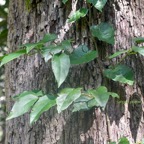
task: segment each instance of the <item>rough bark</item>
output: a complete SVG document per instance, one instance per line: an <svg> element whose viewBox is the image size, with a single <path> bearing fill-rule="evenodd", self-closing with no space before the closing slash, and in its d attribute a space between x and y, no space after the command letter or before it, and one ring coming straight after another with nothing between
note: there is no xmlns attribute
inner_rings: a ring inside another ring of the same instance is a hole
<svg viewBox="0 0 144 144"><path fill-rule="evenodd" d="M138 56L126 58L125 64L126 63L134 68L136 81L135 86L119 85L113 82L104 80L100 71L97 60L87 64L76 67L72 67L66 82L63 85L63 87L75 87L80 86L85 89L94 88L102 84L108 86L109 90L117 92L120 94L122 103L113 99L110 100L105 111L104 112L99 109L93 109L90 111L85 112L71 113L69 109L58 115L55 108L45 113L35 125L31 126L29 124L29 115L27 114L18 118L8 121L7 120L6 133L6 144L85 144L106 144L110 140L114 141L123 136L127 136L132 143L140 141L144 137L143 110L143 84L144 78L143 73L143 58ZM35 42L42 38L45 33L59 33L60 39L67 38L72 38L75 40L74 47L79 44L87 44L91 49L95 49L93 42L91 41L89 31L85 20L84 19L73 25L65 25L66 20L71 11L75 9L75 0L70 1L67 5L63 5L60 0L51 0L33 1L29 12L26 8L24 0L11 0L9 6L9 33L8 40L9 52L18 49L18 45L28 42ZM136 1L134 0L129 1L127 0L110 0L106 6L103 13L100 13L92 8L89 16L92 16L88 20L90 24L96 24L100 21L108 21L114 25L116 30L116 42L113 48L98 41L99 54L100 52L102 58L116 50L125 49L129 48L132 44L131 37L138 36L143 36L143 11L144 4L143 0ZM54 82L54 78L49 64L45 64L44 61L39 54L33 56L27 57L26 56L12 62L6 66L6 86L7 108L8 112L11 108L13 103L12 96L26 90L37 89L41 89L46 92L57 92L57 86ZM141 103L137 105L131 105L130 101L137 99L141 101ZM77 7L83 7L82 1L78 2ZM117 62L120 59L116 59Z"/></svg>

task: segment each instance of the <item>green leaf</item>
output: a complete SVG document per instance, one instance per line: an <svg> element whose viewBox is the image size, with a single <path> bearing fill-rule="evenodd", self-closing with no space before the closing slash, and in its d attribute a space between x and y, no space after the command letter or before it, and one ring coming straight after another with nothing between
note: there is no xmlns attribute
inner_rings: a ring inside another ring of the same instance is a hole
<svg viewBox="0 0 144 144"><path fill-rule="evenodd" d="M68 22L74 22L81 18L82 17L86 17L84 16L88 13L88 9L84 8L82 8L78 10L70 17Z"/></svg>
<svg viewBox="0 0 144 144"><path fill-rule="evenodd" d="M53 34L47 34L42 38L44 39L40 40L40 43L46 43L51 41L55 41L53 40L57 39L57 35Z"/></svg>
<svg viewBox="0 0 144 144"><path fill-rule="evenodd" d="M84 110L88 110L91 108L89 108L87 103L89 103L87 102L91 100L91 98L90 97L83 95L82 95L77 99L76 100L73 105L73 109L72 112L74 112Z"/></svg>
<svg viewBox="0 0 144 144"><path fill-rule="evenodd" d="M8 54L2 57L0 67L5 64L23 55L26 53L26 50L21 50L11 53Z"/></svg>
<svg viewBox="0 0 144 144"><path fill-rule="evenodd" d="M92 3L95 8L102 12L102 10L105 5L107 1L108 0L87 0L87 2Z"/></svg>
<svg viewBox="0 0 144 144"><path fill-rule="evenodd" d="M34 90L30 91L25 91L17 95L13 96L13 99L16 100L17 100L25 96L29 95L33 95L39 97L43 95L43 92L38 90Z"/></svg>
<svg viewBox="0 0 144 144"><path fill-rule="evenodd" d="M68 108L72 103L73 102L81 96L81 88L75 88L77 89L70 88L66 88L62 90L58 95L59 95L56 100L58 113L59 113L64 110Z"/></svg>
<svg viewBox="0 0 144 144"><path fill-rule="evenodd" d="M127 138L123 137L122 139L121 137L118 143L119 144L130 144Z"/></svg>
<svg viewBox="0 0 144 144"><path fill-rule="evenodd" d="M88 50L88 49L86 45L82 45L80 46L74 50L74 51L70 56L71 65L72 64L80 64L87 63L93 60L98 56L98 52L93 50L94 51Z"/></svg>
<svg viewBox="0 0 144 144"><path fill-rule="evenodd" d="M108 78L114 80L112 81L117 81L122 83L126 83L130 85L133 85L134 81L134 75L132 69L125 65L119 65L117 66L113 69L107 69L104 71L104 75Z"/></svg>
<svg viewBox="0 0 144 144"><path fill-rule="evenodd" d="M114 55L109 56L109 60L110 59L114 58L124 53L127 53L129 51L127 50L121 50L123 51L118 51L113 54Z"/></svg>
<svg viewBox="0 0 144 144"><path fill-rule="evenodd" d="M63 0L61 1L65 4L68 0Z"/></svg>
<svg viewBox="0 0 144 144"><path fill-rule="evenodd" d="M133 51L137 52L142 55L144 56L144 47L133 46L132 49Z"/></svg>
<svg viewBox="0 0 144 144"><path fill-rule="evenodd" d="M45 95L45 96L40 97L38 101L37 101L33 107L31 112L30 115L30 122L31 124L37 121L42 113L48 110L55 105L56 105L56 100L55 99L51 99L49 95Z"/></svg>
<svg viewBox="0 0 144 144"><path fill-rule="evenodd" d="M70 61L69 56L63 53L59 55L54 55L53 59L52 60L52 69L53 71L58 84L58 87L60 87L60 86L65 80L68 74L70 66Z"/></svg>
<svg viewBox="0 0 144 144"><path fill-rule="evenodd" d="M106 23L101 23L98 25L91 26L91 32L93 36L98 38L100 40L106 42L110 44L114 44L114 30L112 26L110 24Z"/></svg>
<svg viewBox="0 0 144 144"><path fill-rule="evenodd" d="M44 58L45 62L49 62L47 61L50 60L53 56L54 55L61 52L62 51L62 47L53 45L51 45L47 47L43 47L41 50L41 52Z"/></svg>
<svg viewBox="0 0 144 144"><path fill-rule="evenodd" d="M95 98L91 100L88 104L89 107L98 106L105 108L106 105L109 99L109 93L107 92L107 88L103 86L98 87L96 90L88 90L88 93L94 97Z"/></svg>
<svg viewBox="0 0 144 144"><path fill-rule="evenodd" d="M116 144L116 142L109 142L109 144Z"/></svg>
<svg viewBox="0 0 144 144"><path fill-rule="evenodd" d="M114 98L119 98L119 95L116 93L112 92L108 92L108 94L112 96Z"/></svg>
<svg viewBox="0 0 144 144"><path fill-rule="evenodd" d="M26 47L26 53L28 53L33 49L35 48L43 45L42 43L26 43L28 44L24 44L21 46L19 47Z"/></svg>
<svg viewBox="0 0 144 144"><path fill-rule="evenodd" d="M22 97L16 101L8 117L7 116L7 120L17 117L24 114L25 113L29 111L34 104L38 99L38 97L32 94L27 94L29 95L26 95Z"/></svg>
<svg viewBox="0 0 144 144"><path fill-rule="evenodd" d="M64 40L64 42L63 40L59 46L63 48L64 51L71 53L73 50L72 46L71 45L71 40Z"/></svg>
<svg viewBox="0 0 144 144"><path fill-rule="evenodd" d="M139 37L137 38L133 38L134 43L138 44L143 43L144 43L144 37Z"/></svg>

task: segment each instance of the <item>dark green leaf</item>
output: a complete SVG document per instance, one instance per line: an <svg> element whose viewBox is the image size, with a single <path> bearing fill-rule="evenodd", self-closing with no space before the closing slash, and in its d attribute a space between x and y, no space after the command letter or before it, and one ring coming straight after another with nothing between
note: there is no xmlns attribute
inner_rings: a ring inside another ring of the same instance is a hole
<svg viewBox="0 0 144 144"><path fill-rule="evenodd" d="M134 43L138 44L143 43L144 43L144 37L139 37L137 38L133 38Z"/></svg>
<svg viewBox="0 0 144 144"><path fill-rule="evenodd" d="M24 114L25 113L29 111L34 104L38 99L38 97L32 94L27 94L29 95L24 95L26 96L22 97L17 101L15 103L8 117L7 116L7 120L17 117Z"/></svg>
<svg viewBox="0 0 144 144"><path fill-rule="evenodd" d="M92 3L95 8L102 12L102 10L105 5L107 1L108 0L87 0L87 2Z"/></svg>
<svg viewBox="0 0 144 144"><path fill-rule="evenodd" d="M112 92L108 92L108 94L114 98L119 98L119 95L116 93Z"/></svg>
<svg viewBox="0 0 144 144"><path fill-rule="evenodd" d="M134 81L134 75L132 69L125 65L119 65L117 66L113 69L107 69L104 71L104 75L109 78L113 80L114 81L118 81L122 83L126 83L130 85L133 85Z"/></svg>
<svg viewBox="0 0 144 144"><path fill-rule="evenodd" d="M59 55L54 55L53 59L52 60L52 69L53 71L58 84L58 87L60 87L60 86L65 80L68 74L70 66L70 61L69 56L63 53Z"/></svg>
<svg viewBox="0 0 144 144"><path fill-rule="evenodd" d="M48 95L47 95L40 97L38 101L37 101L33 107L31 112L30 115L30 122L31 124L37 121L42 113L48 110L55 105L56 105L56 100L54 99L50 99Z"/></svg>
<svg viewBox="0 0 144 144"><path fill-rule="evenodd" d="M92 100L91 99L90 97L83 95L81 96L77 99L76 100L73 105L73 111L71 112L74 112L82 110L89 110L90 108L88 106L88 101Z"/></svg>
<svg viewBox="0 0 144 144"><path fill-rule="evenodd" d="M68 0L63 0L61 1L65 4Z"/></svg>
<svg viewBox="0 0 144 144"><path fill-rule="evenodd" d="M41 50L41 52L44 58L45 62L46 62L51 59L54 55L61 52L62 51L62 47L53 45L51 45L47 47L43 47Z"/></svg>
<svg viewBox="0 0 144 144"><path fill-rule="evenodd" d="M132 49L133 51L137 52L142 55L144 56L144 47L133 46Z"/></svg>
<svg viewBox="0 0 144 144"><path fill-rule="evenodd" d="M3 57L1 60L1 62L0 67L5 64L23 55L26 53L26 50L20 50L6 55L4 56Z"/></svg>
<svg viewBox="0 0 144 144"><path fill-rule="evenodd" d="M46 43L51 41L55 41L53 40L57 39L57 35L53 34L46 34L42 40L40 40L40 43Z"/></svg>
<svg viewBox="0 0 144 144"><path fill-rule="evenodd" d="M108 101L109 97L109 93L107 92L107 88L103 86L98 87L96 90L87 90L89 91L87 92L95 98L91 100L88 104L89 107L98 106L105 108L106 105Z"/></svg>
<svg viewBox="0 0 144 144"><path fill-rule="evenodd" d="M119 144L130 144L127 138L123 137L122 139L121 137L118 143Z"/></svg>
<svg viewBox="0 0 144 144"><path fill-rule="evenodd" d="M81 96L81 88L75 88L77 89L70 88L66 88L62 90L58 95L59 95L56 100L58 113L59 113L67 108L69 107L67 106L69 106L77 99Z"/></svg>
<svg viewBox="0 0 144 144"><path fill-rule="evenodd" d="M74 22L81 18L82 17L83 17L88 13L88 9L84 8L82 8L78 10L70 17L68 22Z"/></svg>
<svg viewBox="0 0 144 144"><path fill-rule="evenodd" d="M33 90L31 91L25 91L21 93L18 95L13 96L13 99L16 100L17 100L25 96L30 95L36 96L39 97L43 95L43 92L38 90Z"/></svg>
<svg viewBox="0 0 144 144"><path fill-rule="evenodd" d="M118 51L113 54L114 55L109 56L109 60L110 59L114 58L124 53L127 53L129 51L127 50L121 50L123 51Z"/></svg>
<svg viewBox="0 0 144 144"><path fill-rule="evenodd" d="M40 46L42 47L43 44L41 43L26 43L28 44L24 44L21 46L19 47L26 47L26 53L29 53L31 50Z"/></svg>
<svg viewBox="0 0 144 144"><path fill-rule="evenodd" d="M98 38L99 40L104 41L110 44L114 44L114 30L112 26L110 24L106 23L100 23L102 24L91 26L90 30L91 28L91 32L93 36Z"/></svg>
<svg viewBox="0 0 144 144"><path fill-rule="evenodd" d="M71 65L72 64L80 64L87 63L93 60L98 56L98 52L93 50L94 51L88 50L87 46L83 45L80 46L74 50L74 51L70 56Z"/></svg>

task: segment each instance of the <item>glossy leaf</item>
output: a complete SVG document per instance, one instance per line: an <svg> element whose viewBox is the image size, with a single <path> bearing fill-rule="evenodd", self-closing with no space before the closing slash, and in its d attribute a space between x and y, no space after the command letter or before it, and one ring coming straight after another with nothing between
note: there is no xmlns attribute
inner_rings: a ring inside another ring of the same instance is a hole
<svg viewBox="0 0 144 144"><path fill-rule="evenodd" d="M133 41L137 44L144 43L144 37L136 37L138 38L133 38Z"/></svg>
<svg viewBox="0 0 144 144"><path fill-rule="evenodd" d="M105 5L107 1L108 0L87 0L87 2L92 3L95 8L102 12L102 10Z"/></svg>
<svg viewBox="0 0 144 144"><path fill-rule="evenodd" d="M42 38L44 39L40 40L40 43L46 43L51 41L55 41L53 40L57 39L57 35L53 34L47 34Z"/></svg>
<svg viewBox="0 0 144 144"><path fill-rule="evenodd" d="M8 54L2 57L0 67L5 64L17 58L18 58L26 53L26 50L21 50L11 53Z"/></svg>
<svg viewBox="0 0 144 144"><path fill-rule="evenodd" d="M74 51L70 56L71 65L72 64L80 64L87 63L93 60L98 56L98 52L93 50L92 52L92 50L88 50L87 46L83 45L80 46L74 50Z"/></svg>
<svg viewBox="0 0 144 144"><path fill-rule="evenodd" d="M144 47L133 46L132 49L133 51L137 52L142 55L144 56Z"/></svg>
<svg viewBox="0 0 144 144"><path fill-rule="evenodd" d="M133 85L134 81L134 75L132 69L125 65L119 65L113 69L107 69L104 71L104 75L110 79L114 80L112 81L117 81L123 83L130 84L128 85Z"/></svg>
<svg viewBox="0 0 144 144"><path fill-rule="evenodd" d="M75 88L77 89L70 88L66 88L62 90L58 95L59 95L56 100L58 113L59 113L67 108L77 99L81 96L81 88Z"/></svg>
<svg viewBox="0 0 144 144"><path fill-rule="evenodd" d="M31 124L37 121L42 113L48 110L52 107L56 105L56 101L54 97L53 99L48 96L50 95L46 95L39 98L39 99L34 105L30 114L30 122Z"/></svg>
<svg viewBox="0 0 144 144"><path fill-rule="evenodd" d="M109 60L110 59L114 58L120 55L128 52L128 50L121 50L123 51L118 51L113 54L114 55L109 56Z"/></svg>
<svg viewBox="0 0 144 144"><path fill-rule="evenodd" d="M74 22L81 18L82 17L83 17L88 13L88 9L84 8L82 8L78 10L70 17L68 22Z"/></svg>
<svg viewBox="0 0 144 144"><path fill-rule="evenodd" d="M25 113L29 111L34 104L38 99L38 97L32 94L27 94L29 95L26 95L17 100L14 105L8 117L7 116L7 120L17 117L24 114Z"/></svg>
<svg viewBox="0 0 144 144"><path fill-rule="evenodd" d="M106 23L101 23L98 25L91 26L91 32L93 36L98 38L100 40L106 42L110 44L114 44L114 30L112 26L110 24Z"/></svg>
<svg viewBox="0 0 144 144"><path fill-rule="evenodd" d="M59 55L54 55L53 59L52 60L52 69L54 73L56 80L58 84L58 87L60 87L60 86L65 80L68 74L70 66L70 61L69 56L63 53Z"/></svg>

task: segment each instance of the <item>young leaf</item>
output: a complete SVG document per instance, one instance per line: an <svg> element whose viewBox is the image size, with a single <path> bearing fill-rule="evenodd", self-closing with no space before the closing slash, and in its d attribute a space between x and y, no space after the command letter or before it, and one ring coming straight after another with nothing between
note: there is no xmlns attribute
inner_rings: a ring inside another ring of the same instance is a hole
<svg viewBox="0 0 144 144"><path fill-rule="evenodd" d="M100 40L106 42L110 44L114 44L114 30L112 26L110 24L106 23L101 23L98 25L91 26L91 32L93 36L98 38Z"/></svg>
<svg viewBox="0 0 144 144"><path fill-rule="evenodd" d="M0 67L5 64L23 55L26 54L26 50L24 48L23 50L15 51L17 52L10 53L2 57Z"/></svg>
<svg viewBox="0 0 144 144"><path fill-rule="evenodd" d="M144 43L144 37L139 37L137 38L133 38L134 43L138 44L143 43Z"/></svg>
<svg viewBox="0 0 144 144"><path fill-rule="evenodd" d="M81 88L75 88L77 89L70 88L66 88L62 90L58 95L59 95L56 100L58 113L59 113L67 108L68 108L68 105L69 107L72 103L73 102L78 98L81 96Z"/></svg>
<svg viewBox="0 0 144 144"><path fill-rule="evenodd" d="M70 56L71 65L72 64L80 64L87 63L93 60L98 56L98 52L93 50L94 51L88 50L87 46L83 45L80 46L74 50L74 51Z"/></svg>
<svg viewBox="0 0 144 144"><path fill-rule="evenodd" d="M63 53L59 55L54 55L53 59L52 60L52 69L53 71L58 84L58 87L60 87L60 86L65 80L68 74L70 66L70 61L69 56Z"/></svg>
<svg viewBox="0 0 144 144"><path fill-rule="evenodd" d="M118 51L113 54L114 55L109 56L109 60L110 59L114 58L124 53L127 53L129 51L127 50L121 50L123 51Z"/></svg>
<svg viewBox="0 0 144 144"><path fill-rule="evenodd" d="M28 94L28 95L22 97L16 101L8 117L7 116L7 120L17 117L24 114L25 113L29 111L34 104L38 99L38 97L32 94Z"/></svg>
<svg viewBox="0 0 144 144"><path fill-rule="evenodd" d="M39 98L39 99L34 105L31 111L30 116L30 124L31 124L37 121L42 113L48 110L55 105L56 105L56 101L55 98L53 99L50 98L49 95L46 95Z"/></svg>
<svg viewBox="0 0 144 144"><path fill-rule="evenodd" d="M133 51L137 52L142 55L144 56L144 47L133 46L132 49Z"/></svg>
<svg viewBox="0 0 144 144"><path fill-rule="evenodd" d="M114 81L118 81L122 83L126 83L130 85L133 85L134 81L134 75L132 69L125 65L119 65L113 69L107 69L104 71L104 75L108 78L113 80Z"/></svg>
<svg viewBox="0 0 144 144"><path fill-rule="evenodd" d="M78 10L70 17L68 22L74 22L81 18L82 17L83 17L88 13L88 9L84 8L82 8Z"/></svg>
<svg viewBox="0 0 144 144"><path fill-rule="evenodd" d="M57 35L53 34L47 34L42 38L44 39L40 40L40 43L46 43L51 41L55 41L53 40L57 39Z"/></svg>

